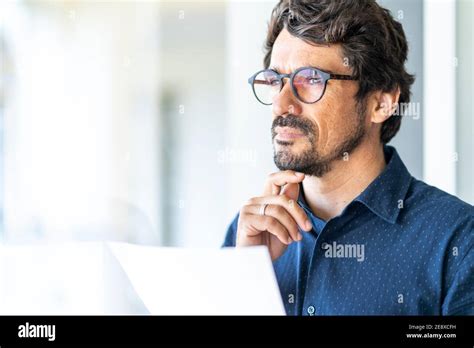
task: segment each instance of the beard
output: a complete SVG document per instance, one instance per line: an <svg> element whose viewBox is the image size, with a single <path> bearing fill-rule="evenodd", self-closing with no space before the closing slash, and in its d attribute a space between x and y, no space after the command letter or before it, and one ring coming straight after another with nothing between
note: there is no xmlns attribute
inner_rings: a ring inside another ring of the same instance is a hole
<svg viewBox="0 0 474 348"><path fill-rule="evenodd" d="M365 103L359 102L356 108L357 113L356 120L345 138L332 148L328 154L323 155L318 149L316 143L316 126L308 119L290 114L284 117L279 115L273 122L271 130L273 141L277 134L274 129L277 127L291 127L300 131L304 134L310 145L309 149L304 150L300 153L294 153L291 147L292 141L285 141L277 140L278 144L285 146L281 150L277 151L274 144L274 162L279 170L291 170L299 172L312 176L321 177L332 170L331 166L334 161L342 159L346 157L360 145L366 133L364 126L364 121L366 112Z"/></svg>

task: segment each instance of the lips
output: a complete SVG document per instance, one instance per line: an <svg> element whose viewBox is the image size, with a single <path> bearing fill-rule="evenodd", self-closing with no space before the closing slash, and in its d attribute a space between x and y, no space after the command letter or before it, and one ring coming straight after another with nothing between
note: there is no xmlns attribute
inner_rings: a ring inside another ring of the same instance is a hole
<svg viewBox="0 0 474 348"><path fill-rule="evenodd" d="M304 136L304 133L295 129L296 128L286 127L277 127L276 130L276 138L280 140L292 140L297 139Z"/></svg>

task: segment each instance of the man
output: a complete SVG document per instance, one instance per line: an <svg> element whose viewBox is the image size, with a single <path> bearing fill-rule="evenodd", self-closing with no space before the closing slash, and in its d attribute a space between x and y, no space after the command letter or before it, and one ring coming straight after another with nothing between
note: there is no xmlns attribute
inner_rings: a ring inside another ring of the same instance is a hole
<svg viewBox="0 0 474 348"><path fill-rule="evenodd" d="M410 96L410 87L414 79L404 68L407 57L407 42L401 25L393 19L389 12L372 0L320 1L281 0L273 10L266 42L265 68L248 79L257 100L271 106L273 114L272 135L275 165L281 170L269 176L262 196L250 199L241 209L228 229L224 245L242 247L266 244L270 253L286 310L289 315L449 315L474 314L474 207L411 176L394 148L386 145L398 131Z"/></svg>

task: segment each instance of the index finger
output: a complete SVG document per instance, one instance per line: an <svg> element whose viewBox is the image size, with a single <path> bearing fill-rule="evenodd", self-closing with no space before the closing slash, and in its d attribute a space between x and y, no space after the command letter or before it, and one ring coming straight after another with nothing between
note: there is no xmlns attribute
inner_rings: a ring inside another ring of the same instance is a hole
<svg viewBox="0 0 474 348"><path fill-rule="evenodd" d="M298 183L302 182L305 176L304 174L291 170L284 170L286 171L281 171L270 174L265 184L263 196L270 195L279 195L283 186L289 183Z"/></svg>

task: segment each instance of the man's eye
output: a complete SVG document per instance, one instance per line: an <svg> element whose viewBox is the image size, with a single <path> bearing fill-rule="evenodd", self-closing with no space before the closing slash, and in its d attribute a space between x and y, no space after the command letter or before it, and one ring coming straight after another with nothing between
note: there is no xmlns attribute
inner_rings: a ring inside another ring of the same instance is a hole
<svg viewBox="0 0 474 348"><path fill-rule="evenodd" d="M314 85L319 84L321 83L321 79L319 78L309 78L307 81L309 85Z"/></svg>
<svg viewBox="0 0 474 348"><path fill-rule="evenodd" d="M280 81L279 83L279 80L271 80L273 81L269 81L269 83L271 86L275 86L279 85Z"/></svg>

